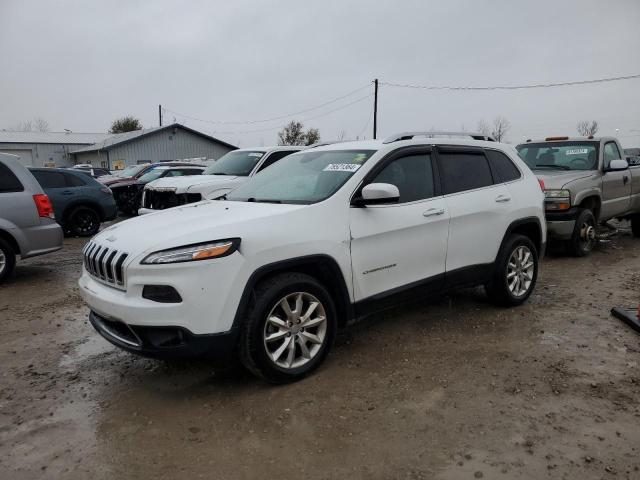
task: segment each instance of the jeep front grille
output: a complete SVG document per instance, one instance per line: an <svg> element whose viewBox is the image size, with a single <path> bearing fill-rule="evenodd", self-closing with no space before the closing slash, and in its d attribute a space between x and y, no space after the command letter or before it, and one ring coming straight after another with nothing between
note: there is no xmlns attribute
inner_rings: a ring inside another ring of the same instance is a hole
<svg viewBox="0 0 640 480"><path fill-rule="evenodd" d="M120 289L124 289L124 273L123 264L129 254L103 246L91 241L87 244L83 250L83 257L84 267L91 276L100 281L107 284Z"/></svg>
<svg viewBox="0 0 640 480"><path fill-rule="evenodd" d="M145 189L143 195L142 206L149 209L160 210L197 202L202 200L201 194L197 193L186 193L178 194L173 191L165 190Z"/></svg>

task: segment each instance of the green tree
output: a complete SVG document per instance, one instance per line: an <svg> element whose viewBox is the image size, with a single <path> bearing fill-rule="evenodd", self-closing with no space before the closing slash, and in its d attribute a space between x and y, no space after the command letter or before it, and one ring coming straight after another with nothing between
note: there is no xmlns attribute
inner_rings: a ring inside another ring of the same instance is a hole
<svg viewBox="0 0 640 480"><path fill-rule="evenodd" d="M115 134L139 130L141 130L143 127L140 121L136 118L132 116L127 116L114 120L109 131L109 133Z"/></svg>
<svg viewBox="0 0 640 480"><path fill-rule="evenodd" d="M320 141L320 134L318 129L311 128L306 131L304 129L304 125L300 122L296 121L292 121L283 127L283 129L278 133L279 141L279 145L311 145Z"/></svg>

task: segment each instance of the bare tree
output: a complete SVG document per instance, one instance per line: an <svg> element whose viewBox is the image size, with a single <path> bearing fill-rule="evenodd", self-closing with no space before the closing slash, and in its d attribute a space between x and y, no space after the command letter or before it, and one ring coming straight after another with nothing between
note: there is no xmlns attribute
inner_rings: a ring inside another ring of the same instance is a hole
<svg viewBox="0 0 640 480"><path fill-rule="evenodd" d="M485 136L487 136L491 135L491 128L487 122L483 119L481 119L477 124L477 132Z"/></svg>
<svg viewBox="0 0 640 480"><path fill-rule="evenodd" d="M591 136L596 134L599 128L598 122L594 120L590 122L585 120L578 122L577 127L578 133L582 136Z"/></svg>
<svg viewBox="0 0 640 480"><path fill-rule="evenodd" d="M49 130L49 123L44 119L40 117L36 117L33 122L35 131L40 132L48 132Z"/></svg>
<svg viewBox="0 0 640 480"><path fill-rule="evenodd" d="M344 141L346 138L346 132L345 130L341 130L339 135L338 136L338 141Z"/></svg>
<svg viewBox="0 0 640 480"><path fill-rule="evenodd" d="M15 131L24 132L31 132L33 129L32 121L30 120L24 120L26 121L21 121L11 128L11 130Z"/></svg>
<svg viewBox="0 0 640 480"><path fill-rule="evenodd" d="M505 117L501 116L497 116L493 122L493 128L491 134L497 142L502 142L505 138L507 133L511 127L510 123Z"/></svg>
<svg viewBox="0 0 640 480"><path fill-rule="evenodd" d="M320 139L320 134L318 129L309 128L305 133L304 129L304 125L300 122L293 120L283 127L283 129L278 133L279 141L279 145L311 145L318 142Z"/></svg>

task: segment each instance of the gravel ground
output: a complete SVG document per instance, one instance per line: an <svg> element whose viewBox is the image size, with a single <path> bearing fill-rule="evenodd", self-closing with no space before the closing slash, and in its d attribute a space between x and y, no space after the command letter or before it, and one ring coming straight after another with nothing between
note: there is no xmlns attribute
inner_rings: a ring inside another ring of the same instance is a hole
<svg viewBox="0 0 640 480"><path fill-rule="evenodd" d="M203 362L164 362L138 358L117 350L93 332L77 290L82 239L66 239L63 251L20 263L12 281L0 288L0 479L206 478L228 479L271 478L458 479L493 478L640 478L640 335L609 315L611 306L636 306L640 300L640 242L623 234L584 260L550 254L544 262L536 292L525 306L508 310L491 307L480 289L464 290L434 302L405 307L368 319L341 333L329 359L315 375L297 384L273 387L251 377L235 366L215 367Z"/></svg>

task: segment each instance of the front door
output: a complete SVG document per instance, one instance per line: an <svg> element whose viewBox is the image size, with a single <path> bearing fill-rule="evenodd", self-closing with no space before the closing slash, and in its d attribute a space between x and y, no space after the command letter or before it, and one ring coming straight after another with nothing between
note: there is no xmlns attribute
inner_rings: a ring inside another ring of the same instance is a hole
<svg viewBox="0 0 640 480"><path fill-rule="evenodd" d="M601 217L605 220L626 212L630 206L631 185L630 170L606 172L611 160L623 158L615 142L611 141L604 144L603 153L603 173L602 182L603 198L601 210Z"/></svg>
<svg viewBox="0 0 640 480"><path fill-rule="evenodd" d="M431 290L438 290L442 283L446 260L449 217L444 201L435 185L431 153L426 147L406 150L387 159L365 183L389 183L399 188L400 198L397 203L350 208L351 252L355 301L372 300L375 308L376 300L383 300L376 306L384 307L384 298L391 300L391 293L427 293Z"/></svg>

